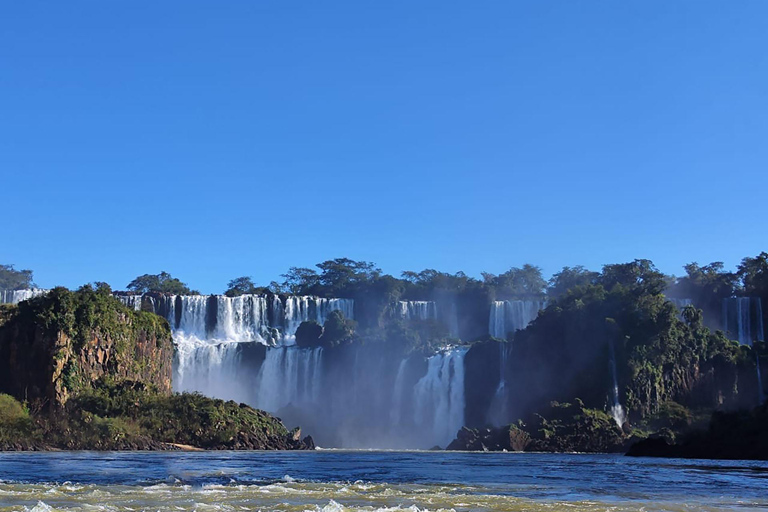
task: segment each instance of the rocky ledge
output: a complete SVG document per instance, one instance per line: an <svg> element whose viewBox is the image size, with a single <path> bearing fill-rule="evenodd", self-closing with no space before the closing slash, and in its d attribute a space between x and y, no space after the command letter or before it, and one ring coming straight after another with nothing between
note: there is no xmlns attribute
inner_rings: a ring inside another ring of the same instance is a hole
<svg viewBox="0 0 768 512"><path fill-rule="evenodd" d="M499 427L476 429L463 428L457 433L457 438L448 445L447 450L487 451L579 452L610 453L624 452L631 440L616 424L612 417L602 411L585 408L583 403L578 399L573 403L552 403L547 410L535 415L530 421Z"/></svg>

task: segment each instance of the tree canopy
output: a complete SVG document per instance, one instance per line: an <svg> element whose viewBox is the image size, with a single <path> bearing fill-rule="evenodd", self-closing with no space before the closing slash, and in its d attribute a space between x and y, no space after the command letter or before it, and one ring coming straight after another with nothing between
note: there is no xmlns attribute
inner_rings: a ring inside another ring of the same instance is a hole
<svg viewBox="0 0 768 512"><path fill-rule="evenodd" d="M13 265L6 265L0 264L0 289L12 290L23 289L27 289L35 287L33 280L33 270L16 270Z"/></svg>
<svg viewBox="0 0 768 512"><path fill-rule="evenodd" d="M191 294L189 295L199 294L199 292L190 289L187 285L176 278L172 277L169 273L163 271L158 274L145 274L137 277L126 286L129 290L141 293L156 292L180 295Z"/></svg>

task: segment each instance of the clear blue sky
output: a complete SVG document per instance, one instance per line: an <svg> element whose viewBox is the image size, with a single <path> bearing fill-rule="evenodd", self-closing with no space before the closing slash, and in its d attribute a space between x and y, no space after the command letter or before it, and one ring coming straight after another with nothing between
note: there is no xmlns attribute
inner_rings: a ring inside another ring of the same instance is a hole
<svg viewBox="0 0 768 512"><path fill-rule="evenodd" d="M341 256L377 262L388 273L428 268L479 275L482 270L498 273L530 261L550 275L564 265L582 264L597 270L603 264L650 257L664 272L680 274L683 263L721 260L733 268L743 257L767 250L766 205L768 146L768 7L767 1L444 1L283 1L43 2L24 0L0 6L0 170L3 217L0 227L0 262L33 269L39 286L74 285L101 279L121 289L136 275L166 270L204 292L221 292L230 278L248 274L264 285L287 269Z"/></svg>

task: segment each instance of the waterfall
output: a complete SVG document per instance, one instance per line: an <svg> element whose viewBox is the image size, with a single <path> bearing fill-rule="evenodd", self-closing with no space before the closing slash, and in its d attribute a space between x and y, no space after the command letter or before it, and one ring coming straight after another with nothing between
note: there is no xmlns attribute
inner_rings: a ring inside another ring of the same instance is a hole
<svg viewBox="0 0 768 512"><path fill-rule="evenodd" d="M156 299L151 295L144 295L150 302L155 312L169 320L177 344L191 343L197 345L204 343L214 344L223 343L255 342L267 345L292 345L295 341L295 332L303 321L314 320L323 325L332 311L339 310L348 318L354 318L354 301L350 299L332 299L304 296L288 296L283 299L278 296L246 295L231 297L216 295L165 295ZM142 295L115 295L123 303L138 310L142 303ZM272 332L275 328L279 332L275 340Z"/></svg>
<svg viewBox="0 0 768 512"><path fill-rule="evenodd" d="M722 316L723 330L733 338L738 340L742 344L751 345L754 340L764 340L764 331L761 299L758 297L735 297L723 299L723 309Z"/></svg>
<svg viewBox="0 0 768 512"><path fill-rule="evenodd" d="M626 421L626 413L620 402L615 354L613 342L609 342L610 362L610 367L613 381L612 394L613 403L611 409L611 414L618 426L621 429Z"/></svg>
<svg viewBox="0 0 768 512"><path fill-rule="evenodd" d="M506 380L506 373L508 358L512 348L511 342L503 342L499 344L499 383L491 403L487 414L489 423L498 426L507 424L510 421L508 408L510 395L508 386Z"/></svg>
<svg viewBox="0 0 768 512"><path fill-rule="evenodd" d="M415 409L414 418L417 426L431 431L431 439L442 446L447 445L455 436L464 423L465 402L464 391L464 358L467 348L454 348L435 355L428 359L427 373L417 383L414 389L414 397Z"/></svg>
<svg viewBox="0 0 768 512"><path fill-rule="evenodd" d="M295 333L301 323L307 321L313 320L322 325L326 320L332 311L338 310L342 312L346 318L353 318L354 301L350 299L330 299L306 296L290 296L286 298L284 306L277 308L282 311L284 331L283 330L284 344L292 344L295 340Z"/></svg>
<svg viewBox="0 0 768 512"><path fill-rule="evenodd" d="M310 403L317 404L321 395L322 377L322 348L306 349L295 347L269 347L266 353L266 357L257 376L256 396L254 405L261 409L274 413L291 404L296 405Z"/></svg>
<svg viewBox="0 0 768 512"><path fill-rule="evenodd" d="M137 311L141 310L143 295L129 295L115 294L114 296L121 302L126 306L132 309Z"/></svg>
<svg viewBox="0 0 768 512"><path fill-rule="evenodd" d="M175 357L175 375L173 381L174 390L179 392L196 391L213 397L240 402L246 402L250 400L251 391L245 375L242 374L240 343L222 343L220 344L183 345L178 347Z"/></svg>
<svg viewBox="0 0 768 512"><path fill-rule="evenodd" d="M511 301L494 301L491 305L489 321L489 334L497 338L506 339L508 334L526 328L530 322L538 316L538 312L546 307L546 301L520 300L513 300Z"/></svg>
<svg viewBox="0 0 768 512"><path fill-rule="evenodd" d="M437 319L437 307L435 301L398 301L395 309L397 316L405 320L411 320L416 319L420 320Z"/></svg>
<svg viewBox="0 0 768 512"><path fill-rule="evenodd" d="M47 293L51 290L43 289L23 289L19 290L0 290L0 304L17 304L21 302Z"/></svg>
<svg viewBox="0 0 768 512"><path fill-rule="evenodd" d="M404 389L405 371L407 366L408 358L404 358L399 365L395 380L392 402L392 407L390 411L390 418L392 427L396 428L399 426L402 415Z"/></svg>
<svg viewBox="0 0 768 512"><path fill-rule="evenodd" d="M759 357L756 353L756 370L757 374L758 396L758 405L761 405L766 399L764 391L761 373L760 362Z"/></svg>

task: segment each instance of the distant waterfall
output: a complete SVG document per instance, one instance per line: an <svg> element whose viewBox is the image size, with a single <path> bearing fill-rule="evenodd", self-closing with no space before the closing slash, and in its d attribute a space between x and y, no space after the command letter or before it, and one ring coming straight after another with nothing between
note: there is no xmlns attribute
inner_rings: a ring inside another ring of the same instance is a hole
<svg viewBox="0 0 768 512"><path fill-rule="evenodd" d="M392 427L396 429L399 425L402 417L403 401L405 389L405 373L407 366L408 358L404 358L399 365L395 380L392 403L392 407L390 411L390 418Z"/></svg>
<svg viewBox="0 0 768 512"><path fill-rule="evenodd" d="M612 394L613 403L611 409L611 414L618 426L621 429L626 421L626 413L620 402L616 363L615 352L613 342L609 342L610 362L610 367L613 381Z"/></svg>
<svg viewBox="0 0 768 512"><path fill-rule="evenodd" d="M51 290L43 289L22 289L20 290L0 290L0 304L15 304L47 293Z"/></svg>
<svg viewBox="0 0 768 512"><path fill-rule="evenodd" d="M464 390L464 358L467 348L454 348L428 358L427 374L417 382L414 391L415 415L415 422L417 426L431 430L434 441L442 446L446 445L455 437L456 433L464 424L465 401Z"/></svg>
<svg viewBox="0 0 768 512"><path fill-rule="evenodd" d="M295 347L271 347L267 349L266 357L257 376L255 406L269 412L276 413L281 409L289 405L297 405L309 403L317 404L321 395L322 377L322 348L306 349Z"/></svg>
<svg viewBox="0 0 768 512"><path fill-rule="evenodd" d="M756 353L756 370L757 374L758 394L758 405L762 404L766 400L761 373L760 362L759 355L758 357Z"/></svg>
<svg viewBox="0 0 768 512"><path fill-rule="evenodd" d="M437 319L437 307L435 301L400 301L396 303L395 312L398 317L407 320L412 320L416 319L420 320Z"/></svg>
<svg viewBox="0 0 768 512"><path fill-rule="evenodd" d="M175 391L197 391L213 397L241 402L248 402L251 392L241 373L241 343L222 343L221 344L183 345L177 347L173 385Z"/></svg>
<svg viewBox="0 0 768 512"><path fill-rule="evenodd" d="M354 301L350 299L329 299L306 296L288 296L285 300L284 304L276 308L283 313L283 319L282 323L284 340L292 342L295 338L296 331L302 322L313 320L322 325L328 317L332 311L338 310L342 312L346 318L353 318Z"/></svg>
<svg viewBox="0 0 768 512"><path fill-rule="evenodd" d="M489 334L497 338L506 339L508 333L513 333L518 330L524 329L538 316L538 312L546 307L546 301L518 300L511 301L494 301L491 305L489 324Z"/></svg>
<svg viewBox="0 0 768 512"><path fill-rule="evenodd" d="M311 320L323 324L333 310L340 310L346 318L354 318L354 301L350 299L333 299L305 296L287 296L243 295L235 297L216 295L166 295L157 297L149 294L143 296L119 294L115 296L129 307L140 310L143 300L147 300L155 312L169 320L177 345L190 344L194 345L226 343L255 342L267 345L290 345L294 343L296 330L302 322Z"/></svg>
<svg viewBox="0 0 768 512"><path fill-rule="evenodd" d="M506 374L508 359L512 349L512 343L504 342L506 343L499 343L499 382L488 412L488 421L495 426L499 426L507 424L510 420L509 415L509 408L510 390L507 383Z"/></svg>
<svg viewBox="0 0 768 512"><path fill-rule="evenodd" d="M764 331L761 298L756 297L736 297L723 299L723 310L722 314L723 324L723 330L734 339L736 339L742 344L751 345L754 340L764 340Z"/></svg>
<svg viewBox="0 0 768 512"><path fill-rule="evenodd" d="M121 302L126 306L132 309L137 311L141 310L143 295L131 295L115 294L114 296Z"/></svg>

